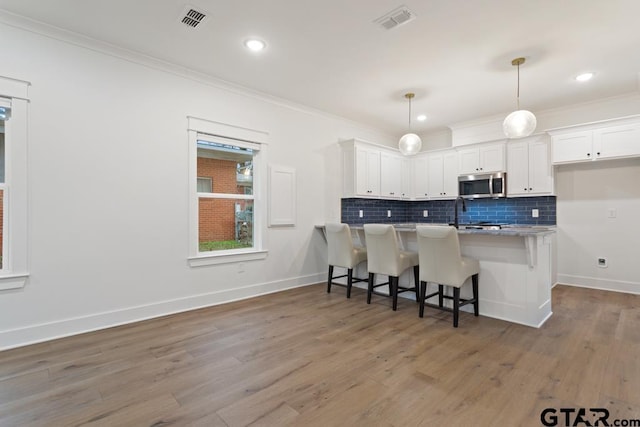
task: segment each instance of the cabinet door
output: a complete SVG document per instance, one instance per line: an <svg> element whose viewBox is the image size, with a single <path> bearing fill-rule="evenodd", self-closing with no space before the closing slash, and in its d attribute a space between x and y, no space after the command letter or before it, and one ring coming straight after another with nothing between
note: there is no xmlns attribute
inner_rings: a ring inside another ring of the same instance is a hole
<svg viewBox="0 0 640 427"><path fill-rule="evenodd" d="M552 155L553 163L566 163L590 160L595 157L592 151L593 131L581 131L568 134L554 136L552 139Z"/></svg>
<svg viewBox="0 0 640 427"><path fill-rule="evenodd" d="M443 196L447 198L456 198L458 195L458 153L455 151L443 154Z"/></svg>
<svg viewBox="0 0 640 427"><path fill-rule="evenodd" d="M640 124L631 124L606 128L593 131L593 145L596 158L610 158L632 156L640 155Z"/></svg>
<svg viewBox="0 0 640 427"><path fill-rule="evenodd" d="M428 193L431 198L444 198L443 189L443 178L444 168L443 157L442 153L437 155L432 155L428 156L427 166L428 182Z"/></svg>
<svg viewBox="0 0 640 427"><path fill-rule="evenodd" d="M389 153L382 153L380 156L380 194L382 197L401 198L402 189L401 166L401 160L399 156Z"/></svg>
<svg viewBox="0 0 640 427"><path fill-rule="evenodd" d="M507 149L507 189L508 195L524 195L529 193L529 144L524 141L520 142L510 142Z"/></svg>
<svg viewBox="0 0 640 427"><path fill-rule="evenodd" d="M528 177L529 185L528 189L530 194L553 194L553 171L550 160L549 149L549 145L547 141L543 139L529 142L529 157ZM508 184L510 178L508 176Z"/></svg>
<svg viewBox="0 0 640 427"><path fill-rule="evenodd" d="M355 184L356 194L363 196L379 196L380 192L380 152L360 147L356 147L356 172L355 176L356 182Z"/></svg>
<svg viewBox="0 0 640 427"><path fill-rule="evenodd" d="M470 149L463 149L458 151L459 163L459 168L460 174L475 174L480 172L480 165L479 152L478 148L472 148Z"/></svg>
<svg viewBox="0 0 640 427"><path fill-rule="evenodd" d="M409 158L402 157L400 161L401 189L401 196L403 199L407 199L411 198L412 191L411 174L411 163Z"/></svg>
<svg viewBox="0 0 640 427"><path fill-rule="evenodd" d="M495 144L482 147L479 148L479 163L481 172L501 172L505 171L505 149L503 144Z"/></svg>
<svg viewBox="0 0 640 427"><path fill-rule="evenodd" d="M429 158L425 155L420 157L415 157L411 159L413 174L413 192L412 194L414 199L426 199L429 195Z"/></svg>

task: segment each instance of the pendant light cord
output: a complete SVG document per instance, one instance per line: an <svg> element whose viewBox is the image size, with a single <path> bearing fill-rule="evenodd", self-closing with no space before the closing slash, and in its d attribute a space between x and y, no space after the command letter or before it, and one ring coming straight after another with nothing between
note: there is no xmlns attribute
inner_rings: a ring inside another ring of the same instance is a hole
<svg viewBox="0 0 640 427"><path fill-rule="evenodd" d="M520 110L519 103L519 90L520 78L519 71L520 63L518 63L517 68L517 110Z"/></svg>

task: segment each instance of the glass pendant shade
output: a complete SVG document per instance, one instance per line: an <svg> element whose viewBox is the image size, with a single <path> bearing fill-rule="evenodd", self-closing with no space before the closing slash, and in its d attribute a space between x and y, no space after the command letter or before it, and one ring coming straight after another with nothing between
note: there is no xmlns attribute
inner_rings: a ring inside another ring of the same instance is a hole
<svg viewBox="0 0 640 427"><path fill-rule="evenodd" d="M520 57L512 60L512 66L517 66L517 110L509 114L505 119L503 123L503 131L508 138L521 138L526 137L532 134L536 128L537 122L535 115L527 110L519 110L520 86L520 75L519 71L520 65L525 63L525 57Z"/></svg>
<svg viewBox="0 0 640 427"><path fill-rule="evenodd" d="M398 143L399 150L403 155L408 156L416 154L420 151L422 147L422 143L421 138L417 135L413 133L409 132L401 137ZM411 127L411 100L415 97L415 93L408 93L404 96L409 102L409 130Z"/></svg>
<svg viewBox="0 0 640 427"><path fill-rule="evenodd" d="M518 110L509 114L505 119L503 123L503 128L505 135L509 138L520 138L528 136L532 134L536 128L537 122L535 115L529 111L525 110Z"/></svg>
<svg viewBox="0 0 640 427"><path fill-rule="evenodd" d="M400 138L399 143L399 149L402 154L406 156L417 154L421 150L422 146L422 142L420 137L413 133L408 133Z"/></svg>

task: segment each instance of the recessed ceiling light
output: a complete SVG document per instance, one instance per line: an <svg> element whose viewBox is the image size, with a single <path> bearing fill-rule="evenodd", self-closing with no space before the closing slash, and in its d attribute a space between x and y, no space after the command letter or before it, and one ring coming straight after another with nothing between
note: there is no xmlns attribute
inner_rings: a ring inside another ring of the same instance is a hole
<svg viewBox="0 0 640 427"><path fill-rule="evenodd" d="M259 39L251 38L244 41L245 48L246 47L252 51L256 51L255 52L263 50L266 46L265 42Z"/></svg>
<svg viewBox="0 0 640 427"><path fill-rule="evenodd" d="M576 81L583 82L585 82L589 80L594 77L595 73L591 72L587 72L579 75L575 77Z"/></svg>
<svg viewBox="0 0 640 427"><path fill-rule="evenodd" d="M416 120L420 121L424 121L428 118L427 117L425 114L421 114L416 117Z"/></svg>

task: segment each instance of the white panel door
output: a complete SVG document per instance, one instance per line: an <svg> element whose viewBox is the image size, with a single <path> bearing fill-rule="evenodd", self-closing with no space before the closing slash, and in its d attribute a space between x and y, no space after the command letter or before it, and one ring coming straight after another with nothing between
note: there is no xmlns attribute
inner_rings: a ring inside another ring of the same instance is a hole
<svg viewBox="0 0 640 427"><path fill-rule="evenodd" d="M595 157L592 149L593 141L593 131L580 131L577 132L553 136L552 141L552 157L553 163L567 163L591 160Z"/></svg>
<svg viewBox="0 0 640 427"><path fill-rule="evenodd" d="M528 189L529 193L538 195L545 194L553 194L553 169L550 160L549 145L546 139L534 140L529 143L528 156L529 158L528 165L529 184ZM511 178L508 176L508 183Z"/></svg>
<svg viewBox="0 0 640 427"><path fill-rule="evenodd" d="M430 194L429 185L429 157L424 155L412 158L413 184L414 185L412 195L414 199L424 199L428 198Z"/></svg>
<svg viewBox="0 0 640 427"><path fill-rule="evenodd" d="M484 146L479 148L479 163L481 172L501 172L505 171L505 152L504 144L495 144Z"/></svg>
<svg viewBox="0 0 640 427"><path fill-rule="evenodd" d="M596 158L610 158L640 155L640 124L633 124L606 128L593 131L593 145Z"/></svg>
<svg viewBox="0 0 640 427"><path fill-rule="evenodd" d="M519 142L510 142L507 151L507 187L508 195L526 195L529 191L529 144L525 141Z"/></svg>
<svg viewBox="0 0 640 427"><path fill-rule="evenodd" d="M397 155L390 153L383 153L380 154L380 195L383 197L400 198L402 193L401 161L401 158Z"/></svg>

